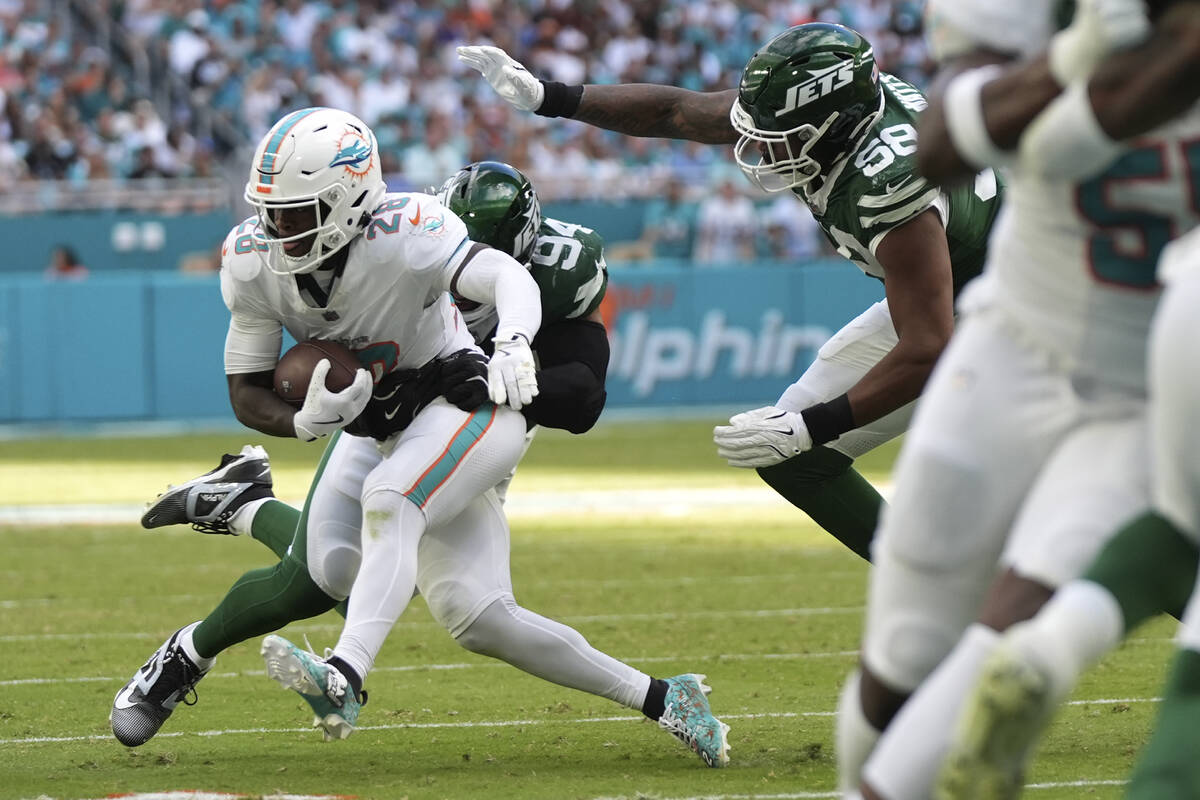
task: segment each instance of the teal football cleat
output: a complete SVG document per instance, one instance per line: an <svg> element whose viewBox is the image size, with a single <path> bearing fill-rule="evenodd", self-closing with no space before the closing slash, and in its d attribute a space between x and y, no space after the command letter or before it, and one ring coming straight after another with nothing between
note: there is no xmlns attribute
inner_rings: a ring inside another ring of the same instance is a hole
<svg viewBox="0 0 1200 800"><path fill-rule="evenodd" d="M685 744L710 767L719 768L727 766L729 746L726 737L729 727L713 715L706 696L712 688L702 683L706 676L699 674L685 674L667 679L668 688L665 699L665 709L659 720L659 725Z"/></svg>
<svg viewBox="0 0 1200 800"><path fill-rule="evenodd" d="M362 701L355 697L346 678L336 669L312 653L299 648L280 636L270 634L263 641L260 651L264 659L268 676L285 688L298 692L314 711L314 727L321 727L325 741L345 739L353 732L365 695Z"/></svg>

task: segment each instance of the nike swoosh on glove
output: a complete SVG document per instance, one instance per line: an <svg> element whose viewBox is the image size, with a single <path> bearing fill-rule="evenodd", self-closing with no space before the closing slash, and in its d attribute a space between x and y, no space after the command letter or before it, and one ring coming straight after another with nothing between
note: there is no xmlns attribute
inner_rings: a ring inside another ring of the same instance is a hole
<svg viewBox="0 0 1200 800"><path fill-rule="evenodd" d="M454 353L442 360L441 373L442 394L447 401L464 411L473 411L489 400L488 371L488 358L480 352L469 349L464 349Z"/></svg>
<svg viewBox="0 0 1200 800"><path fill-rule="evenodd" d="M519 109L526 111L538 111L545 98L545 89L541 81L530 74L524 66L512 58L502 49L491 46L461 46L456 49L457 56L463 63L480 72L501 98Z"/></svg>
<svg viewBox="0 0 1200 800"><path fill-rule="evenodd" d="M531 403L538 393L535 364L529 343L522 334L515 334L509 339L493 339L495 350L488 364L489 398L498 405L507 404L516 411Z"/></svg>
<svg viewBox="0 0 1200 800"><path fill-rule="evenodd" d="M812 440L800 413L786 411L772 405L738 414L732 417L728 426L714 427L713 438L720 456L728 461L731 466L747 468L767 467L780 463L812 448Z"/></svg>
<svg viewBox="0 0 1200 800"><path fill-rule="evenodd" d="M371 373L364 369L358 369L352 384L339 392L332 392L327 388L325 380L330 368L330 360L321 358L313 370L304 404L294 417L293 421L296 437L303 441L313 441L343 428L354 420L363 410L371 398L372 384Z"/></svg>

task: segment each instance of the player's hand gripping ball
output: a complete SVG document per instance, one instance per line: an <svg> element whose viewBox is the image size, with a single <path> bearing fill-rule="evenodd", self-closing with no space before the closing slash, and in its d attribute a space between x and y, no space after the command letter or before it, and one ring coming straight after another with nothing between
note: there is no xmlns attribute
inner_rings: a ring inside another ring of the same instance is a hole
<svg viewBox="0 0 1200 800"><path fill-rule="evenodd" d="M313 441L345 427L358 417L370 400L372 385L371 373L361 368L353 352L336 342L314 339L299 343L285 353L276 366L274 377L275 391L281 398L300 407L294 418L295 435L303 441Z"/></svg>

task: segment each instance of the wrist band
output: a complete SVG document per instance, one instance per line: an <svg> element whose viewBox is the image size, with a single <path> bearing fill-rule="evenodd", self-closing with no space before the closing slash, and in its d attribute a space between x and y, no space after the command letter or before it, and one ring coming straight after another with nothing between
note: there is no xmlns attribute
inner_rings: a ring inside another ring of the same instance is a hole
<svg viewBox="0 0 1200 800"><path fill-rule="evenodd" d="M533 113L548 117L572 117L577 110L580 103L583 91L583 85L567 85L560 82L541 80L545 92L541 106Z"/></svg>
<svg viewBox="0 0 1200 800"><path fill-rule="evenodd" d="M961 73L951 80L944 92L943 105L946 128L957 152L969 164L978 169L1003 164L1011 159L1011 155L997 147L987 129L982 107L981 94L982 87L996 77L1002 71L998 65L990 65Z"/></svg>
<svg viewBox="0 0 1200 800"><path fill-rule="evenodd" d="M841 434L852 430L856 427L847 394L843 394L827 402L814 405L800 412L815 447L838 438Z"/></svg>
<svg viewBox="0 0 1200 800"><path fill-rule="evenodd" d="M1056 180L1075 180L1094 174L1107 165L1123 151L1123 145L1110 137L1101 127L1096 117L1085 81L1081 80L1073 83L1030 124L1022 136L1018 148L1018 167L1021 171Z"/></svg>

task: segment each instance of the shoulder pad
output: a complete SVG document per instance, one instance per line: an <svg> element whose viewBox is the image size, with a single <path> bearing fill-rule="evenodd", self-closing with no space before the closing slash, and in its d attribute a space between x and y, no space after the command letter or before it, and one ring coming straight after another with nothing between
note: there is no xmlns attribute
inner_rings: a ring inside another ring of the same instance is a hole
<svg viewBox="0 0 1200 800"><path fill-rule="evenodd" d="M267 253L267 247L259 235L259 223L257 217L251 216L233 228L226 237L221 250L222 272L237 280L244 281L252 280L263 267L261 254Z"/></svg>

